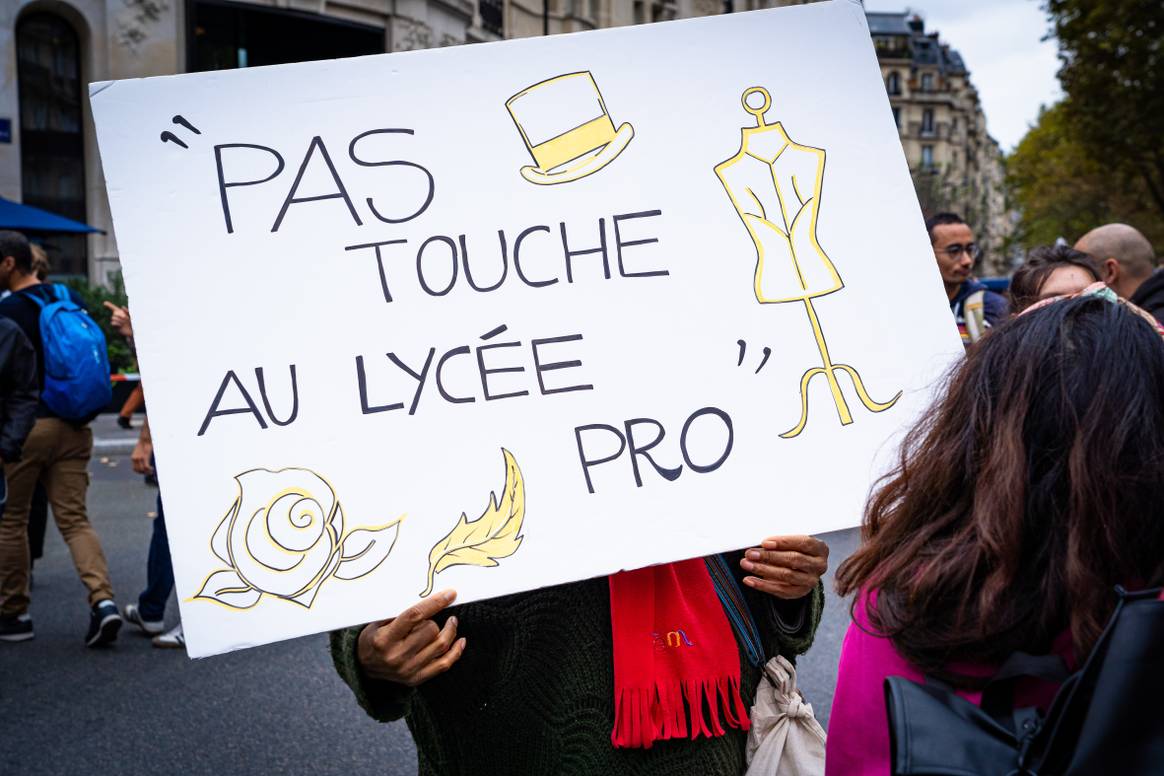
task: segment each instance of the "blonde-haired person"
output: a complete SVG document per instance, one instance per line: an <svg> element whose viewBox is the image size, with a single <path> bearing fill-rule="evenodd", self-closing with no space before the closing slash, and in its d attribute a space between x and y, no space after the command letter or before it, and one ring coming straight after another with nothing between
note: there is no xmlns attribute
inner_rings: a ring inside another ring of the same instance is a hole
<svg viewBox="0 0 1164 776"><path fill-rule="evenodd" d="M50 268L50 263L47 253L41 245L32 242L30 245L32 256L31 268L38 281L42 283L46 282Z"/></svg>

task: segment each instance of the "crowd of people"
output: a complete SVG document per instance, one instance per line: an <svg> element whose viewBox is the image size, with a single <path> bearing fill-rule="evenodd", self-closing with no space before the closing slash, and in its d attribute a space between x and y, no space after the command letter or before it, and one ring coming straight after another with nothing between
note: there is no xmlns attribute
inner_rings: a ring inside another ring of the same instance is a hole
<svg viewBox="0 0 1164 776"><path fill-rule="evenodd" d="M782 730L781 745L800 765L783 773L886 774L902 743L893 737L885 681L901 676L981 707L994 681L1010 682L1009 710L1031 707L1047 713L1065 676L1087 660L1117 606L1116 588L1154 589L1164 582L1164 272L1148 239L1127 224L1100 225L1074 242L1032 249L1002 297L973 276L980 253L972 226L954 213L938 213L925 224L966 357L951 370L933 406L905 438L897 468L875 486L864 513L861 545L836 571L838 593L852 597L852 621L843 642L828 742L806 743ZM807 536L769 536L752 548L459 606L448 589L393 618L331 633L333 663L361 706L378 721L405 719L416 741L420 774L743 774L774 726L749 714L758 694L771 690L774 665L789 669L812 644L820 618L829 551L823 540ZM85 511L92 414L66 417L46 397L44 308L55 302L83 310L82 300L37 277L30 243L21 235L3 231L0 241L0 330L0 448L7 496L0 524L0 641L31 639L28 520L39 482L90 599L89 646L113 642L123 620L159 637L173 580L160 497L148 557L149 587L122 613L116 604L105 557ZM1056 662L1062 671L1007 672L1018 654ZM784 685L779 715L803 718L805 706L792 685ZM147 422L133 457L136 470L149 473L153 463ZM684 641L700 649L667 649L659 634L672 631L682 621ZM132 338L128 312L115 309L114 327ZM1164 747L1159 720L1144 733Z"/></svg>
<svg viewBox="0 0 1164 776"><path fill-rule="evenodd" d="M1092 283L1101 282L1120 297L1164 322L1164 275L1152 245L1144 235L1132 226L1116 223L1099 226L1079 238L1072 248L1061 238L1055 245L1035 247L1027 253L1025 262L1015 270L1008 286L1008 300L991 291L972 274L981 253L972 229L957 213L941 212L927 219L926 226L953 315L964 344L976 343L990 328L996 326L1041 300L1081 291Z"/></svg>
<svg viewBox="0 0 1164 776"><path fill-rule="evenodd" d="M792 662L813 643L829 549L810 537L771 537L749 550L450 608L456 591L446 591L392 619L332 633L333 663L361 706L377 721L406 720L416 742L420 775L522 773L708 774L773 773L878 776L897 771L884 686L888 677L937 682L963 701L982 705L985 687L996 677L1014 680L1007 713L1028 706L1046 714L1066 673L1087 658L1117 605L1116 585L1153 589L1164 583L1164 337L1164 275L1150 244L1135 228L1120 224L1101 225L1075 242L1035 248L1015 273L1007 301L972 275L980 254L972 227L955 213L937 213L925 224L967 358L953 369L935 404L906 438L898 468L875 487L864 516L861 547L837 569L838 593L853 597L852 621L843 643L826 751L810 736L792 737L789 726L732 713L755 702L774 659ZM672 687L701 681L708 666L678 651L655 650L646 661L627 660L635 639L659 630L654 618L685 598L688 620L730 624L736 647L713 655L737 682L727 693L676 697ZM1164 747L1164 721L1156 720L1133 745L1102 753L1123 766L1109 772L1148 773ZM1058 661L1063 671L1002 677L1013 656L1030 654ZM784 758L752 771L763 736L778 738ZM777 716L803 720L805 706L786 684ZM629 693L645 688L650 702L633 706L634 719L625 719ZM710 572L716 597L699 580Z"/></svg>
<svg viewBox="0 0 1164 776"><path fill-rule="evenodd" d="M49 506L88 596L90 616L83 643L95 648L114 642L125 619L154 637L157 647L179 647L185 643L180 625L165 634L161 617L173 586L160 499L149 559L149 585L136 604L127 605L124 617L116 602L106 557L88 515L89 464L93 449L92 422L108 402L111 395L104 337L92 322L78 293L64 285L46 282L48 266L44 252L19 232L0 231L0 392L0 458L3 464L0 525L0 641L17 642L32 640L35 633L30 611L32 561L40 555ZM91 349L100 347L102 367L94 374L69 367L77 330L86 332L79 341ZM144 474L151 468L150 455L141 455L150 443L147 423L134 456L134 468ZM124 336L133 338L127 311L111 304L114 327Z"/></svg>

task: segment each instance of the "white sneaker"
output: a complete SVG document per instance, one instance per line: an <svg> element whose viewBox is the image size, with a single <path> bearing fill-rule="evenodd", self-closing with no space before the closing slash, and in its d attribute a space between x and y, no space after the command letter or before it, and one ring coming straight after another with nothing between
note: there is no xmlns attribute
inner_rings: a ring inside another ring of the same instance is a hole
<svg viewBox="0 0 1164 776"><path fill-rule="evenodd" d="M165 629L163 620L152 621L146 620L141 616L139 608L136 604L128 604L125 608L123 614L125 620L137 627L147 635L152 635L161 634Z"/></svg>
<svg viewBox="0 0 1164 776"><path fill-rule="evenodd" d="M180 623L169 631L161 635L155 636L152 640L153 646L159 648L185 648L185 641L182 623Z"/></svg>

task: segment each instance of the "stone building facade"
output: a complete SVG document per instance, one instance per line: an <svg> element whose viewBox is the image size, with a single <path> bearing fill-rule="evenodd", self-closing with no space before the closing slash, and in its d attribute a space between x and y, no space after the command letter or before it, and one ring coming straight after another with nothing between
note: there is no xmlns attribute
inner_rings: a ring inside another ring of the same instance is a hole
<svg viewBox="0 0 1164 776"><path fill-rule="evenodd" d="M41 207L86 222L106 232L85 237L58 237L47 243L56 272L104 281L119 265L87 95L89 82L406 50L584 30L799 4L806 0L4 0L0 10L0 196ZM902 14L868 14L912 169L964 182L969 198L957 205L967 212L1001 213L999 150L987 134L977 97L958 55ZM998 239L988 227L989 241Z"/></svg>
<svg viewBox="0 0 1164 776"><path fill-rule="evenodd" d="M867 17L895 119L923 210L927 215L944 210L956 211L974 226L979 243L985 248L983 274L1008 274L1010 261L1003 251L1014 225L1006 202L1002 150L987 131L986 121L978 95L962 57L935 33L926 33L921 16L905 13L867 13Z"/></svg>
<svg viewBox="0 0 1164 776"><path fill-rule="evenodd" d="M406 50L498 39L506 31L503 21L511 0L2 0L0 8L0 196L44 208L86 222L106 232L86 237L54 237L46 243L55 272L104 281L119 265L87 93L90 82Z"/></svg>

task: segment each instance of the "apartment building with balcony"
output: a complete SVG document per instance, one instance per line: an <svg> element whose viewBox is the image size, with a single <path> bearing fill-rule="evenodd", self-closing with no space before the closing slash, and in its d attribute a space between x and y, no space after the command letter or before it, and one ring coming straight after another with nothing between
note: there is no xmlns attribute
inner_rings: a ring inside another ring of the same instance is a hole
<svg viewBox="0 0 1164 776"><path fill-rule="evenodd" d="M105 233L83 236L59 236L46 243L56 273L103 281L120 267L86 90L89 82L382 53L659 21L793 4L804 0L1 0L0 11L0 65L8 77L0 80L0 196L50 210L101 228Z"/></svg>
<svg viewBox="0 0 1164 776"><path fill-rule="evenodd" d="M1002 251L1013 228L1013 220L1006 204L1002 150L988 133L981 103L962 56L935 32L926 32L923 19L915 13L867 13L867 18L905 155L924 211L955 210L976 228L978 239L985 249L983 274L1007 274L1011 260Z"/></svg>
<svg viewBox="0 0 1164 776"><path fill-rule="evenodd" d="M10 0L0 3L0 54L5 72L15 75L0 82L0 126L7 121L8 133L0 131L0 196L45 208L96 226L106 233L55 239L49 246L56 272L102 281L120 266L85 89L88 82L390 52L628 25L801 4L807 0L116 0ZM926 34L921 19L907 14L867 14L905 152L924 204L937 191L978 226L984 244L999 245L1006 234L1000 151L987 132L979 101L961 57L934 34Z"/></svg>

